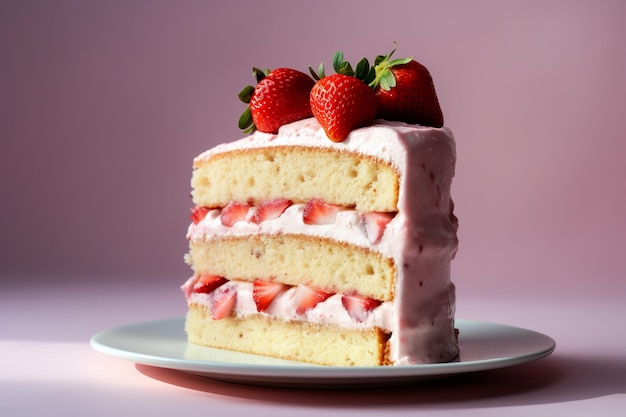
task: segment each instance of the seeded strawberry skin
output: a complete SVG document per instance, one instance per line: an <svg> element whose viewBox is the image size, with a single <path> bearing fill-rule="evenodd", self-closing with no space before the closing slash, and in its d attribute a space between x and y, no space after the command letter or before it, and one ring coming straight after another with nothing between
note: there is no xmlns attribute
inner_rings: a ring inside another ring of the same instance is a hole
<svg viewBox="0 0 626 417"><path fill-rule="evenodd" d="M375 118L377 109L376 98L374 90L355 77L341 74L333 74L318 81L311 91L311 111L325 131L329 139L334 142L340 142L346 139L350 132L355 129L370 124Z"/></svg>
<svg viewBox="0 0 626 417"><path fill-rule="evenodd" d="M396 85L387 91L378 86L375 91L377 102L377 117L382 119L402 121L408 123L439 128L444 125L443 114L437 96L432 78L427 68L413 60L406 64L396 66L389 69L395 77Z"/></svg>
<svg viewBox="0 0 626 417"><path fill-rule="evenodd" d="M311 89L315 83L313 79L299 71L288 68L277 68L257 84L249 104L254 124L259 131L267 133L277 133L279 128L283 125L312 116L309 97Z"/></svg>

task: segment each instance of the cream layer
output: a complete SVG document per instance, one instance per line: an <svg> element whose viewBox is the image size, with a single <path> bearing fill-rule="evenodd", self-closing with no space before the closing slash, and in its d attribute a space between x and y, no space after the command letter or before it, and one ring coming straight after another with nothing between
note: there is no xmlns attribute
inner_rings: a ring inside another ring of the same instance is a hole
<svg viewBox="0 0 626 417"><path fill-rule="evenodd" d="M295 297L296 287L292 287L280 294L271 302L266 310L258 313L253 297L253 283L233 280L222 285L236 288L237 300L234 311L238 318L244 318L250 315L259 315L287 320L304 321L320 324L332 324L351 329L367 329L377 327L389 332L393 331L393 302L384 302L366 314L362 322L357 321L350 316L342 304L342 294L334 294L314 307L301 314L296 313L297 304ZM208 293L199 293L193 292L193 286L196 281L196 277L191 277L182 287L189 304L196 304L205 306L210 309L214 300L214 292Z"/></svg>
<svg viewBox="0 0 626 417"><path fill-rule="evenodd" d="M262 234L268 235L283 234L300 234L332 239L352 244L379 252L384 256L391 258L398 252L401 244L398 240L398 228L402 227L401 223L393 219L387 224L381 237L375 242L371 242L377 238L369 236L361 213L351 209L343 209L338 212L334 223L324 224L306 224L303 219L304 204L294 204L288 207L278 218L266 220L258 224L251 221L258 207L253 207L249 209L245 220L239 221L231 226L224 226L220 220L221 209L213 209L208 211L205 217L198 224L190 223L187 234L187 239L192 240L223 236L238 236Z"/></svg>

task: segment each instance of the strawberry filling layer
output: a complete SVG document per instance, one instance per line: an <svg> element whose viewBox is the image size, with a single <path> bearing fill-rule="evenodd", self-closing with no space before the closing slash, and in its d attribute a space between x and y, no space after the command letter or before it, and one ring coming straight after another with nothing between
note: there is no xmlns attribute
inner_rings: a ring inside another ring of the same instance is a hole
<svg viewBox="0 0 626 417"><path fill-rule="evenodd" d="M182 287L188 302L207 306L216 320L234 314L240 317L252 314L260 314L289 320L304 321L322 324L332 324L353 328L370 328L377 327L391 332L392 303L375 300L355 294L341 294L327 293L305 285L291 286L263 280L253 282L229 281L223 277L203 275L190 278ZM305 204L294 204L289 200L280 198L261 202L256 206L246 203L232 202L222 208L214 209L203 207L193 207L191 215L192 222L187 235L188 239L214 236L256 234L303 233L349 242L368 247L384 247L384 241L393 241L391 237L385 236L388 224L393 220L395 213L361 213L352 209L327 203L319 199L313 199Z"/></svg>
<svg viewBox="0 0 626 417"><path fill-rule="evenodd" d="M390 257L393 252L393 240L392 233L386 233L396 213L377 212L361 213L353 209L327 203L319 199L313 199L304 204L294 204L289 200L281 198L262 202L257 206L233 201L221 209L212 209L204 207L193 207L191 215L192 222L187 233L187 239L203 238L209 236L216 236L264 233L268 234L287 233L303 233L316 236L326 237L367 247L374 247Z"/></svg>
<svg viewBox="0 0 626 417"><path fill-rule="evenodd" d="M215 320L234 315L241 317L258 314L287 320L304 321L321 324L334 324L342 327L355 328L372 328L377 327L390 332L392 327L393 303L380 301L354 294L327 293L305 285L291 286L263 280L253 282L229 281L222 277L201 275L189 278L181 288L189 304L206 305Z"/></svg>

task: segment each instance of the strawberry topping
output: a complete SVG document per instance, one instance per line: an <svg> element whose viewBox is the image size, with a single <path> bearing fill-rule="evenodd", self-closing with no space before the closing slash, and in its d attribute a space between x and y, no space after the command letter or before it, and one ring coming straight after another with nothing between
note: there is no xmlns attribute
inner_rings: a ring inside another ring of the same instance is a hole
<svg viewBox="0 0 626 417"><path fill-rule="evenodd" d="M310 99L312 112L326 133L329 139L334 142L342 142L353 129L370 124L375 119L377 108L375 91L359 79L349 75L339 74L334 74L320 79L312 88Z"/></svg>
<svg viewBox="0 0 626 417"><path fill-rule="evenodd" d="M443 126L444 120L432 78L427 68L410 57L402 59L392 59L395 48L388 55L378 57L376 61L375 70L376 77L369 85L375 89L377 105L377 117L389 120L397 120L409 123L437 127Z"/></svg>
<svg viewBox="0 0 626 417"><path fill-rule="evenodd" d="M389 54L376 56L373 66L366 58L361 59L354 69L350 63L344 60L342 52L336 52L333 58L333 68L336 74L326 76L323 62L316 71L309 67L312 78L306 74L290 68L265 69L253 68L253 74L258 84L245 86L238 95L239 99L248 105L237 123L246 134L257 130L268 133L277 133L279 128L285 124L313 116L317 119L331 141L340 142L346 139L350 132L356 128L369 125L377 118L435 127L443 126L443 116L432 78L427 68L412 58L391 58L397 49L397 43Z"/></svg>
<svg viewBox="0 0 626 417"><path fill-rule="evenodd" d="M312 116L309 98L310 91L315 82L308 75L296 70L288 68L279 68L274 70L253 68L253 75L257 80L257 86L246 86L238 95L239 99L249 105L239 119L239 126L246 134L257 130L268 133L277 133L280 126Z"/></svg>

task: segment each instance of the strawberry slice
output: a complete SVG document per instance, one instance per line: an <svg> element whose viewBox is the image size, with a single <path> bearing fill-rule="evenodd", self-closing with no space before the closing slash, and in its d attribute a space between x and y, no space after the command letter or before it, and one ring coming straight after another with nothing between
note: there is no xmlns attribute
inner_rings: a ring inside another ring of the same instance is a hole
<svg viewBox="0 0 626 417"><path fill-rule="evenodd" d="M227 282L226 278L220 276L210 275L200 275L197 282L193 285L193 291L197 293L209 293L217 288Z"/></svg>
<svg viewBox="0 0 626 417"><path fill-rule="evenodd" d="M362 323L366 318L370 311L377 307L381 304L381 301L356 294L344 294L342 297L342 304L350 316L357 322Z"/></svg>
<svg viewBox="0 0 626 417"><path fill-rule="evenodd" d="M384 212L370 212L362 214L362 223L364 227L370 243L374 244L379 242L384 232L387 225L393 218L393 214Z"/></svg>
<svg viewBox="0 0 626 417"><path fill-rule="evenodd" d="M212 315L213 319L218 320L228 317L235 307L237 294L236 287L230 286L225 286L227 287L222 287L216 290L213 301L211 307Z"/></svg>
<svg viewBox="0 0 626 417"><path fill-rule="evenodd" d="M294 297L296 302L296 314L303 314L310 309L314 307L319 303L325 300L333 294L327 293L320 290L304 285L300 284L296 289Z"/></svg>
<svg viewBox="0 0 626 417"><path fill-rule="evenodd" d="M257 224L265 221L274 219L279 217L288 207L292 205L292 201L284 198L277 198L279 199L268 200L264 200L259 206L253 217L252 221Z"/></svg>
<svg viewBox="0 0 626 417"><path fill-rule="evenodd" d="M273 282L261 280L256 280L253 284L253 298L255 302L257 307L257 311L261 312L265 311L271 302L280 294L285 291L288 287L287 285L280 283Z"/></svg>
<svg viewBox="0 0 626 417"><path fill-rule="evenodd" d="M303 220L305 224L313 225L332 224L336 221L337 213L341 210L341 206L327 203L320 199L315 198L308 201L303 210Z"/></svg>
<svg viewBox="0 0 626 417"><path fill-rule="evenodd" d="M231 201L228 205L223 208L220 214L220 219L222 224L227 227L232 227L236 222L240 221L244 221L251 206L247 204L240 203L235 201Z"/></svg>
<svg viewBox="0 0 626 417"><path fill-rule="evenodd" d="M205 217L209 210L209 208L200 206L196 206L191 209L191 213L190 217L191 221L195 224L198 224Z"/></svg>

